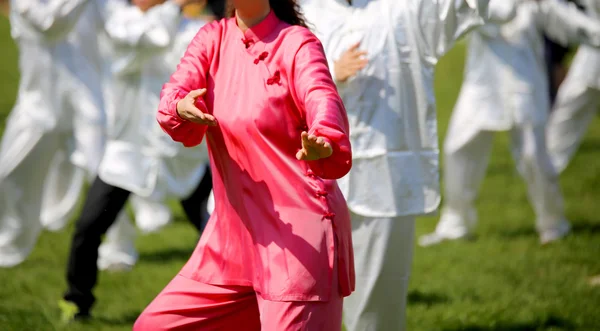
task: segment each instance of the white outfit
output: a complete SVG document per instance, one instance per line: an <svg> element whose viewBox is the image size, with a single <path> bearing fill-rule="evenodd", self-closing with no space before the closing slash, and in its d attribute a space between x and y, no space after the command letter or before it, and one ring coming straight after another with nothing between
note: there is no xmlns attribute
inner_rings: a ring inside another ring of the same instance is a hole
<svg viewBox="0 0 600 331"><path fill-rule="evenodd" d="M23 261L34 247L42 227L54 231L62 230L74 214L85 180L95 177L100 160L104 152L105 134L105 122L101 78L102 57L96 36L101 26L101 20L94 2L53 0L44 4L37 1L19 1L11 6L11 22L12 34L19 45L21 77L18 100L10 116L3 139L0 157L0 266L7 267L16 265ZM133 265L138 258L133 243L135 233L126 214L122 212L117 223L110 230L100 256L105 262L102 268L115 263Z"/></svg>
<svg viewBox="0 0 600 331"><path fill-rule="evenodd" d="M446 199L441 218L434 233L420 238L420 244L425 246L437 243L445 239L458 239L470 234L476 221L475 198L487 165L494 131L512 131L512 151L519 171L527 183L529 198L536 214L536 227L540 234L542 243L555 240L565 235L569 230L569 223L565 220L562 196L559 188L558 177L548 155L545 143L545 126L550 106L546 68L543 55L543 33L563 45L569 42L585 42L600 46L600 25L592 19L587 17L574 6L558 0L517 1L517 16L510 22L503 25L489 24L472 33L470 41L463 85L450 124L445 143L445 187Z"/></svg>
<svg viewBox="0 0 600 331"><path fill-rule="evenodd" d="M145 13L121 0L108 0L106 5L107 17L105 24L107 43L110 48L110 63L105 74L107 81L106 86L108 125L108 139L104 156L99 168L99 177L108 184L125 189L141 197L161 204L168 196L183 198L189 196L198 185L205 171L208 160L208 155L204 144L196 148L185 148L180 144L173 142L171 138L162 131L155 119L155 112L158 106L160 93L163 84L167 81L179 62L188 45L204 22L196 20L182 20L179 6L169 1L161 5L157 5Z"/></svg>
<svg viewBox="0 0 600 331"><path fill-rule="evenodd" d="M200 20L181 20L179 7L170 2L154 7L144 15L139 9L119 0L108 0L106 6L105 41L108 46L110 63L105 72L109 137L99 173L100 177L104 182L131 191L130 201L135 213L137 226L144 232L158 231L172 220L172 212L165 203L166 197L185 198L192 193L204 175L209 160L205 144L189 150L174 142L161 129L155 119L155 112L158 106L160 91L176 67L192 39L205 22ZM129 244L136 231L130 224L122 224L119 220L114 229L109 230L106 241L100 247L98 264L101 270L110 265L125 265L135 261L130 254L124 254L134 248Z"/></svg>
<svg viewBox="0 0 600 331"><path fill-rule="evenodd" d="M600 106L600 51L589 46L581 45L572 62L567 76L559 88L555 102L547 127L547 140L548 150L553 163L557 170L561 171L565 169L579 146L583 137ZM586 11L592 18L600 19L600 1L594 0L583 0Z"/></svg>
<svg viewBox="0 0 600 331"><path fill-rule="evenodd" d="M0 150L0 267L9 267L21 263L31 251L42 228L41 213L45 179L51 164L59 164L65 172L79 172L80 181L84 173L68 162L73 146L71 139L75 114L75 105L84 104L94 112L101 107L101 98L87 82L81 82L72 74L77 71L74 49L65 41L87 4L85 0L16 1L10 1L11 34L18 44L20 54L19 65L21 76L17 101L8 119ZM71 186L66 183L65 191Z"/></svg>
<svg viewBox="0 0 600 331"><path fill-rule="evenodd" d="M105 121L102 91L102 82L100 74L103 62L97 38L97 34L101 27L101 20L94 2L90 1L85 7L72 31L66 37L64 44L70 51L67 61L71 64L68 68L72 81L63 93L54 96L59 102L60 110L72 116L71 127L65 134L65 138L69 143L68 149L61 149L57 151L48 171L44 192L41 220L44 227L51 230L56 231L63 229L72 217L76 209L83 186L87 179L94 177L104 150L105 136Z"/></svg>
<svg viewBox="0 0 600 331"><path fill-rule="evenodd" d="M344 322L347 330L404 330L407 293L412 257L415 216L435 212L440 201L439 186L437 127L433 83L435 66L439 58L451 48L456 40L475 27L483 24L488 15L488 1L426 0L401 1L389 0L355 1L349 6L345 0L307 0L301 3L306 17L323 44L333 71L333 63L353 44L360 41L360 49L367 52L368 65L354 77L343 83L338 82L338 89L344 101L351 126L350 135L353 151L353 166L349 174L338 182L347 200L352 215L356 279L356 290L344 303Z"/></svg>

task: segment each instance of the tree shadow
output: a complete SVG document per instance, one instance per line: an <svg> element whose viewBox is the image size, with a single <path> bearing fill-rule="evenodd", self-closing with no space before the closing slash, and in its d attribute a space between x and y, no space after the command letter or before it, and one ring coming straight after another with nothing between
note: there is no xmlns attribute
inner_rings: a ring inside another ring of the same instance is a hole
<svg viewBox="0 0 600 331"><path fill-rule="evenodd" d="M560 330L576 330L575 326L571 321L552 315L542 320L527 322L501 322L491 326L475 325L468 325L459 327L445 328L441 331L537 331L555 328L560 328Z"/></svg>
<svg viewBox="0 0 600 331"><path fill-rule="evenodd" d="M153 263L158 263L171 262L177 260L187 261L190 257L194 251L194 247L184 248L172 248L174 247L159 251L147 252L140 252L139 259L141 261Z"/></svg>
<svg viewBox="0 0 600 331"><path fill-rule="evenodd" d="M441 294L429 292L422 292L418 290L414 290L409 292L408 297L408 305L422 305L429 306L451 302L448 296Z"/></svg>

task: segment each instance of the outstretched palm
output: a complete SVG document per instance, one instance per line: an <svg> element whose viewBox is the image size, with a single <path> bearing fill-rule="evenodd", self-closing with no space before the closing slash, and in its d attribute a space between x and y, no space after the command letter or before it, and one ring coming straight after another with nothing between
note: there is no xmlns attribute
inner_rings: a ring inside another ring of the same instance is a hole
<svg viewBox="0 0 600 331"><path fill-rule="evenodd" d="M296 155L298 160L312 161L328 157L332 155L333 151L331 144L327 142L324 138L315 136L316 135L310 135L306 132L302 132L301 136L302 142L302 148Z"/></svg>

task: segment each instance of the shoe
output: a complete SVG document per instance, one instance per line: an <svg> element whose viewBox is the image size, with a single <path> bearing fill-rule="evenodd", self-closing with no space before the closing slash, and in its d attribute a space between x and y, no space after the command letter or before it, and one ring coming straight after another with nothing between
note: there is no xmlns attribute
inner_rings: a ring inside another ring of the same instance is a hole
<svg viewBox="0 0 600 331"><path fill-rule="evenodd" d="M132 270L133 266L130 264L122 262L114 262L112 263L105 263L100 266L99 264L99 268L101 270L111 272L128 272Z"/></svg>
<svg viewBox="0 0 600 331"><path fill-rule="evenodd" d="M92 317L90 315L86 310L86 312L80 311L79 307L74 303L63 299L58 301L58 306L61 312L61 321L64 323L69 323L75 321L87 320Z"/></svg>
<svg viewBox="0 0 600 331"><path fill-rule="evenodd" d="M549 244L553 242L557 241L568 235L571 231L571 224L567 221L562 221L556 228L542 231L540 234L540 243L543 245Z"/></svg>
<svg viewBox="0 0 600 331"><path fill-rule="evenodd" d="M429 234L423 235L419 238L418 242L419 246L423 247L427 247L436 245L448 240L466 240L474 238L471 234L467 233L457 236L453 237L445 236L434 232Z"/></svg>

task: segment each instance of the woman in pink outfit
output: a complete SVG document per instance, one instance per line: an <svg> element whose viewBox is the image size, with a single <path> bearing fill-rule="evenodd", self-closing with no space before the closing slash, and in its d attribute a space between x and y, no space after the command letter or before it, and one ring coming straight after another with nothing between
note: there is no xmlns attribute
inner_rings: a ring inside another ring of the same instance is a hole
<svg viewBox="0 0 600 331"><path fill-rule="evenodd" d="M233 0L234 17L210 24L202 28L191 43L177 70L163 89L158 115L158 122L171 137L187 146L196 146L206 136L210 152L216 207L195 252L180 272L139 317L134 327L137 331L168 330L320 330L333 331L341 329L342 301L354 290L354 273L350 223L346 203L335 181L351 169L351 149L348 134L348 122L344 107L331 78L321 43L306 27L294 0Z"/></svg>

